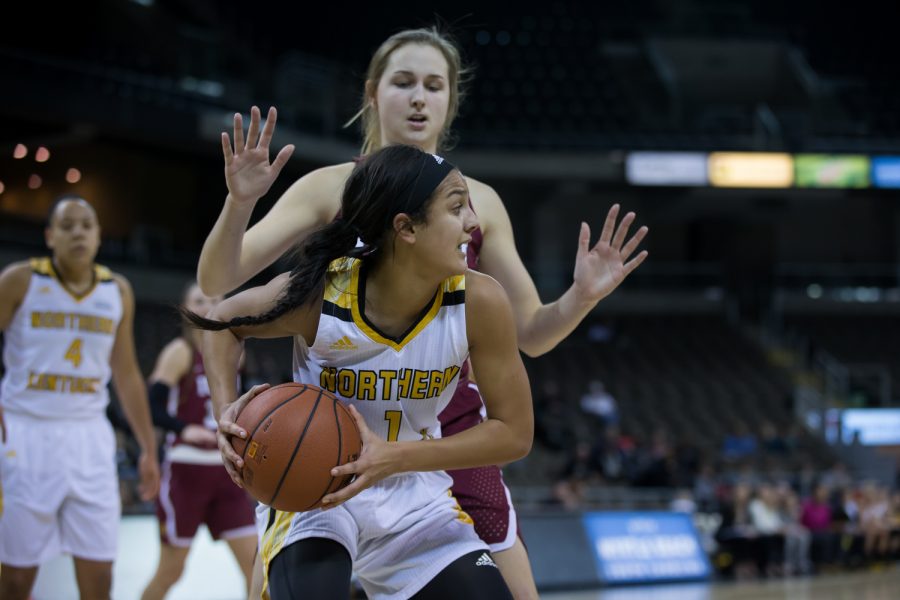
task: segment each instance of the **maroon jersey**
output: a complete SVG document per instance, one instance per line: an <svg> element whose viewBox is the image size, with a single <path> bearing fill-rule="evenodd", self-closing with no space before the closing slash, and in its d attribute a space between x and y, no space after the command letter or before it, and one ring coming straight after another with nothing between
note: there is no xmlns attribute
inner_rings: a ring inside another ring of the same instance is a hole
<svg viewBox="0 0 900 600"><path fill-rule="evenodd" d="M194 348L191 368L181 380L169 399L168 412L187 425L200 425L215 432L217 425L213 411L209 387L201 354ZM189 444L171 432L167 441L170 447L181 445L190 445L204 449L214 450L218 447L214 444L200 446L193 444Z"/></svg>
<svg viewBox="0 0 900 600"><path fill-rule="evenodd" d="M235 485L221 463L221 457L215 443L204 445L189 444L170 431L168 435L167 455L161 469L160 493L157 498L157 516L159 520L162 542L169 545L188 548L200 524L205 523L214 539L229 539L255 535L255 517L250 497L243 490ZM168 407L169 413L187 425L200 425L215 432L217 426L213 411L209 387L201 355L193 348L191 368L172 391Z"/></svg>

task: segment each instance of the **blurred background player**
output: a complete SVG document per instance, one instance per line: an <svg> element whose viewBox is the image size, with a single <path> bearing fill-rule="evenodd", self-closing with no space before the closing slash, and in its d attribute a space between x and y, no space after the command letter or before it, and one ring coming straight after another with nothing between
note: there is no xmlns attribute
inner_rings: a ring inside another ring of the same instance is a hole
<svg viewBox="0 0 900 600"><path fill-rule="evenodd" d="M144 383L136 358L133 336L134 297L127 279L94 262L100 243L100 226L94 208L81 197L64 197L53 205L44 236L53 256L12 264L0 276L0 325L5 337L3 360L6 371L0 390L0 423L4 424L0 469L4 504L0 522L0 599L15 600L28 598L40 565L60 553L72 554L81 598L109 598L121 508L115 458L115 438L106 414L110 376L127 419L141 447L139 466L142 499L152 499L158 491L159 475L155 442Z"/></svg>
<svg viewBox="0 0 900 600"><path fill-rule="evenodd" d="M149 394L154 424L166 431L166 446L157 511L161 537L159 565L143 593L142 600L161 600L181 576L193 540L200 525L205 523L213 538L225 540L231 549L249 585L251 571L257 542L253 508L250 500L244 491L233 483L224 467L216 443L216 423L203 361L200 352L201 332L186 326L181 335L165 346L159 355L150 378ZM182 306L197 314L206 315L222 298L205 296L196 283L190 283L182 299Z"/></svg>

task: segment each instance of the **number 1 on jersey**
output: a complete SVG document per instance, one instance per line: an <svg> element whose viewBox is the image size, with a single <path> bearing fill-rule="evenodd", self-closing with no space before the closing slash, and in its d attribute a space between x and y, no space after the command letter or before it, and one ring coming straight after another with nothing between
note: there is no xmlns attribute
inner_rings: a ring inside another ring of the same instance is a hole
<svg viewBox="0 0 900 600"><path fill-rule="evenodd" d="M402 411L393 410L385 411L384 419L388 422L389 426L387 438L387 442L393 442L398 440L399 433L402 417Z"/></svg>
<svg viewBox="0 0 900 600"><path fill-rule="evenodd" d="M71 361L75 368L79 367L82 360L82 341L80 338L76 338L68 348L64 356L64 360Z"/></svg>

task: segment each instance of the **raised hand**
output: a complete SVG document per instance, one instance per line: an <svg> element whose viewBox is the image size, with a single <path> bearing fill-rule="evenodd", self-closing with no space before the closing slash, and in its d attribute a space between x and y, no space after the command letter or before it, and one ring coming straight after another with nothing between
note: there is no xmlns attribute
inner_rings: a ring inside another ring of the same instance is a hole
<svg viewBox="0 0 900 600"><path fill-rule="evenodd" d="M281 149L273 162L269 163L269 147L274 131L277 115L275 107L270 107L265 124L260 134L260 125L261 115L258 107L252 106L250 124L245 142L242 117L240 113L234 115L234 149L227 132L223 132L221 136L225 166L225 177L229 192L234 201L244 203L254 203L267 192L294 151L294 146L290 144Z"/></svg>
<svg viewBox="0 0 900 600"><path fill-rule="evenodd" d="M582 222L574 272L574 280L577 293L581 299L597 302L611 293L641 264L648 255L648 251L642 251L629 260L649 230L646 226L642 227L625 243L629 228L635 218L635 213L628 212L616 227L620 206L616 204L610 208L599 240L593 247L589 247L591 236L588 224Z"/></svg>
<svg viewBox="0 0 900 600"><path fill-rule="evenodd" d="M350 484L334 493L326 495L322 500L323 509L333 508L343 503L384 478L397 472L396 463L395 445L385 441L377 436L368 428L364 419L352 404L348 407L359 429L363 446L359 457L356 461L333 468L330 474L337 479L354 473L355 477Z"/></svg>

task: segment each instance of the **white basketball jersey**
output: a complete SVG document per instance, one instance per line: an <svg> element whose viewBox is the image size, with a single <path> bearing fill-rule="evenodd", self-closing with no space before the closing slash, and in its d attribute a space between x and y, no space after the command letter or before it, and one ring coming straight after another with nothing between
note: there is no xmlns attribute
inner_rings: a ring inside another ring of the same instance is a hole
<svg viewBox="0 0 900 600"><path fill-rule="evenodd" d="M468 356L465 309L465 276L452 277L444 281L408 331L395 339L384 334L365 318L365 281L360 260L346 258L335 261L330 265L316 338L311 348L302 336L295 337L294 381L318 385L335 393L346 404L355 405L374 434L388 441L418 441L442 436L438 416L455 392L461 366ZM299 540L315 537L333 539L345 547L370 598L409 598L405 590L415 590L462 554L487 547L476 535L471 518L463 512L449 491L453 480L443 471L398 473L379 481L333 510L293 513L259 510L260 553L265 571L280 550Z"/></svg>
<svg viewBox="0 0 900 600"><path fill-rule="evenodd" d="M295 381L315 384L333 392L347 404L353 404L364 417L372 432L388 441L420 440L441 437L438 416L453 396L461 366L468 356L465 309L465 276L456 276L444 281L432 300L409 330L397 339L382 333L366 319L364 312L365 282L360 276L361 261L354 259L340 259L330 265L321 316L314 344L309 348L301 335L295 338Z"/></svg>
<svg viewBox="0 0 900 600"><path fill-rule="evenodd" d="M6 370L0 389L0 401L5 411L46 419L90 418L103 414L108 403L108 384L111 372L110 357L123 308L120 290L107 267L94 266L94 285L83 295L75 296L61 283L49 258L31 259L32 274L27 292L4 334L5 340L3 356Z"/></svg>

